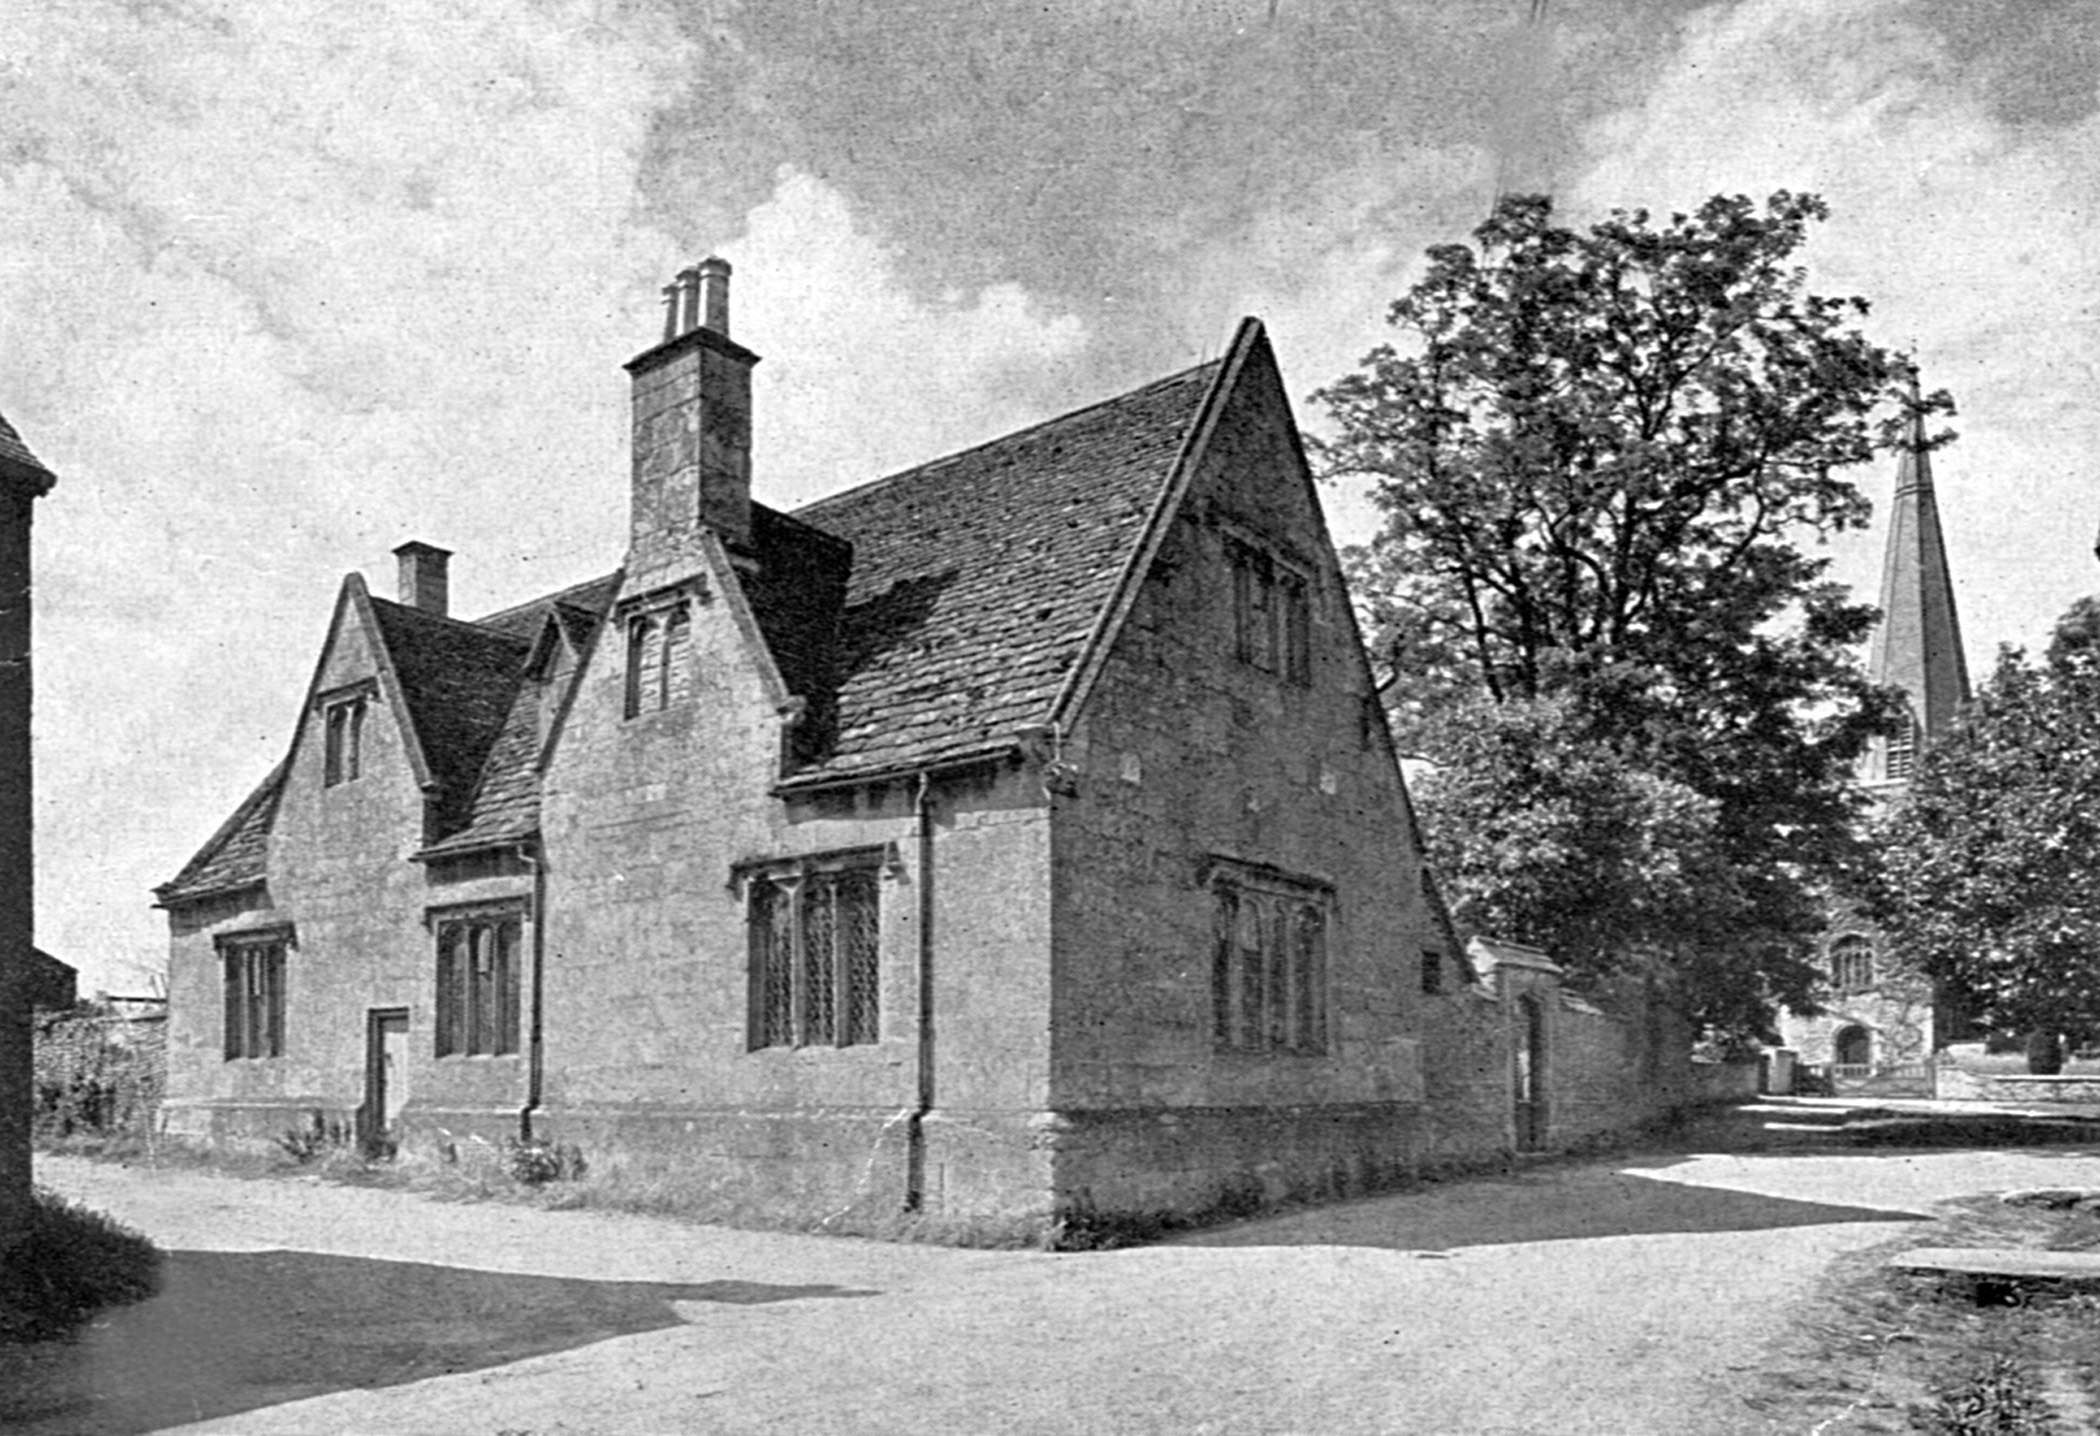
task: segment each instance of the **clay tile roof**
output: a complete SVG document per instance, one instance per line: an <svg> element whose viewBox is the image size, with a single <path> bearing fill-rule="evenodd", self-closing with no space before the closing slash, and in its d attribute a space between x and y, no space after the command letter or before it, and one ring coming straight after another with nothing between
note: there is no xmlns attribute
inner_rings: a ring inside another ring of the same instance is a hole
<svg viewBox="0 0 2100 1436"><path fill-rule="evenodd" d="M266 840L281 794L286 768L280 763L246 798L222 827L208 840L172 880L154 890L161 906L258 884L265 879Z"/></svg>
<svg viewBox="0 0 2100 1436"><path fill-rule="evenodd" d="M822 756L795 776L852 776L979 751L1047 714L1113 592L1219 367L1214 361L998 440L812 504L792 516L853 544L851 572L839 634L833 737Z"/></svg>

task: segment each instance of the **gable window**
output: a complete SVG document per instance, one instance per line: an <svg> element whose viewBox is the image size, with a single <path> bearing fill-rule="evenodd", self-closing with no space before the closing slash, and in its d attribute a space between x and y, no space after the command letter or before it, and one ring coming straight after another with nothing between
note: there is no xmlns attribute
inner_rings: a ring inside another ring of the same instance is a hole
<svg viewBox="0 0 2100 1436"><path fill-rule="evenodd" d="M1871 941L1866 937L1854 934L1841 937L1832 944L1830 952L1830 974L1832 985L1838 992L1859 992L1873 989L1876 979L1874 953Z"/></svg>
<svg viewBox="0 0 2100 1436"><path fill-rule="evenodd" d="M883 849L802 860L753 873L746 888L751 992L750 1045L753 1049L772 1047L841 1046L875 1043L880 1034L880 883Z"/></svg>
<svg viewBox="0 0 2100 1436"><path fill-rule="evenodd" d="M1420 982L1422 993L1429 995L1439 994L1444 990L1443 961L1442 953L1435 949L1423 949L1421 953Z"/></svg>
<svg viewBox="0 0 2100 1436"><path fill-rule="evenodd" d="M223 1053L226 1060L279 1057L283 1055L285 1018L285 953L290 939L281 933L263 937L229 938L220 942L224 987Z"/></svg>
<svg viewBox="0 0 2100 1436"><path fill-rule="evenodd" d="M512 1054L519 1048L521 911L514 909L464 913L437 920L436 1053L438 1057Z"/></svg>
<svg viewBox="0 0 2100 1436"><path fill-rule="evenodd" d="M1234 871L1213 878L1214 934L1212 985L1214 1047L1221 1052L1319 1054L1325 1051L1328 928L1328 899L1324 887L1267 873L1245 874Z"/></svg>
<svg viewBox="0 0 2100 1436"><path fill-rule="evenodd" d="M1263 671L1274 673L1294 684L1307 685L1311 680L1311 610L1307 579L1262 548L1237 539L1227 539L1232 574L1235 644L1237 659Z"/></svg>
<svg viewBox="0 0 2100 1436"><path fill-rule="evenodd" d="M367 696L360 694L326 701L322 707L324 732L324 786L334 786L358 779L362 764L362 738L367 708Z"/></svg>
<svg viewBox="0 0 2100 1436"><path fill-rule="evenodd" d="M671 602L629 615L626 621L626 660L623 714L628 718L664 710L684 702L689 695L691 612L682 595Z"/></svg>

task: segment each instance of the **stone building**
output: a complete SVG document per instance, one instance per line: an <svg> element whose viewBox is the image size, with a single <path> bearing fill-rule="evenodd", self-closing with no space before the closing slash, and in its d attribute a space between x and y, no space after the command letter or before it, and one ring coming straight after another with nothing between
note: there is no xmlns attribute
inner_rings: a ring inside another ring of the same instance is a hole
<svg viewBox="0 0 2100 1436"><path fill-rule="evenodd" d="M991 442L783 514L752 497L751 352L729 337L727 264L709 260L669 289L665 339L632 360L631 537L621 566L603 577L470 622L449 613L446 551L405 543L394 600L346 577L286 757L157 897L171 924L168 1124L189 1136L272 1136L321 1114L379 1140L442 1145L515 1136L578 1144L596 1165L657 1166L784 1213L906 1208L1047 1218L1198 1207L1255 1182L1270 1192L1402 1168L1420 1153L1424 952L1456 952L1434 918L1405 791L1269 342L1248 319L1222 358Z"/></svg>
<svg viewBox="0 0 2100 1436"><path fill-rule="evenodd" d="M1902 689L1909 702L1898 733L1874 739L1860 761L1860 782L1873 802L1886 805L1906 791L1920 752L1949 728L1971 692L1923 424L1914 419L1910 443L1899 458L1883 565L1879 623L1869 651L1869 675L1878 684ZM1782 1043L1843 1091L1932 1094L1931 1057L1943 1037L1936 995L1927 979L1905 971L1874 929L1853 914L1841 912L1823 937L1820 958L1825 977L1822 1013L1811 1017L1789 1015L1781 1021Z"/></svg>

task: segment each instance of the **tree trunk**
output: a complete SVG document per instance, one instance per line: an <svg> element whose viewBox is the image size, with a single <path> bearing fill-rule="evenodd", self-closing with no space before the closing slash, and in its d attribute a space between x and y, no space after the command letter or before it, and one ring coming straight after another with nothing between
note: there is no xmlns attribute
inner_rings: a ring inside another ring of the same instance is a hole
<svg viewBox="0 0 2100 1436"><path fill-rule="evenodd" d="M2053 1032L2037 1030L2028 1034L2025 1045L2028 1073L2035 1075L2057 1075L2063 1070L2064 1050L2061 1036Z"/></svg>

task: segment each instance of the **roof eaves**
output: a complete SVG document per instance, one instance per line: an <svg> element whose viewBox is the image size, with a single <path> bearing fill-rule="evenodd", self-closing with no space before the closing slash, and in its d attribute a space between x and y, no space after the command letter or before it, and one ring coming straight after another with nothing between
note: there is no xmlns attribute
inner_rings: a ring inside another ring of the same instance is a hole
<svg viewBox="0 0 2100 1436"><path fill-rule="evenodd" d="M879 762L860 768L809 771L775 783L770 791L775 795L782 796L921 775L928 775L984 766L1025 752L1026 744L1020 735L1011 738L997 739L937 757Z"/></svg>

